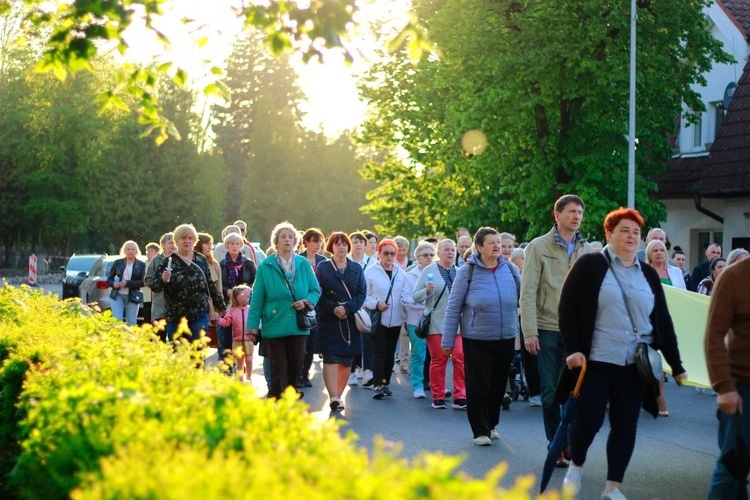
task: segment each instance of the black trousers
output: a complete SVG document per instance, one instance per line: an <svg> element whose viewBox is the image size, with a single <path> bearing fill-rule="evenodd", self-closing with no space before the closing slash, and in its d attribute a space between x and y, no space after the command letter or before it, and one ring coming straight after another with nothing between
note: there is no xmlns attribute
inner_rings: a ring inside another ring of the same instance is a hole
<svg viewBox="0 0 750 500"><path fill-rule="evenodd" d="M485 341L463 338L464 362L467 402L467 414L474 438L481 436L490 436L490 431L496 428L499 422L501 406L515 349L515 339L506 339Z"/></svg>
<svg viewBox="0 0 750 500"><path fill-rule="evenodd" d="M400 334L401 326L387 327L380 325L372 339L373 351L372 355L373 369L374 386L389 385L394 364L395 351Z"/></svg>
<svg viewBox="0 0 750 500"><path fill-rule="evenodd" d="M637 424L647 385L640 379L635 365L620 366L605 362L589 361L578 401L577 413L571 424L569 431L571 458L576 465L583 466L586 460L588 449L604 421L607 405L609 403L609 413L610 430L606 447L608 469L607 480L621 483L635 447Z"/></svg>
<svg viewBox="0 0 750 500"><path fill-rule="evenodd" d="M305 335L294 335L290 336L277 338L263 338L262 342L266 344L266 356L269 361L270 367L271 383L269 388L268 397L279 398L288 385L295 388L300 372L300 367L303 361L307 336Z"/></svg>

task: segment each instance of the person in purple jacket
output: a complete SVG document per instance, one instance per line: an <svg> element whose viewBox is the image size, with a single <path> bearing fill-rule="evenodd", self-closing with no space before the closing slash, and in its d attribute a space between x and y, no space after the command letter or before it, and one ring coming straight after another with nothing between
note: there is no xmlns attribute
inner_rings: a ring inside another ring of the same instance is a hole
<svg viewBox="0 0 750 500"><path fill-rule="evenodd" d="M451 355L460 329L463 346L467 408L467 415L473 434L473 443L479 446L490 446L492 439L500 439L495 427L499 424L500 411L519 329L517 309L520 286L520 277L516 269L501 255L500 234L492 227L482 227L474 235L474 244L476 251L456 273L446 312L441 347L446 355Z"/></svg>

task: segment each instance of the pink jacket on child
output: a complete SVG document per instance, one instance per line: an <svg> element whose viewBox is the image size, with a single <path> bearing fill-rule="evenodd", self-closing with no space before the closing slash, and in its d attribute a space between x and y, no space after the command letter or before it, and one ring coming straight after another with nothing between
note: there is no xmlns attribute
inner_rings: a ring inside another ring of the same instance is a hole
<svg viewBox="0 0 750 500"><path fill-rule="evenodd" d="M227 328L231 326L232 330L232 341L239 341L246 340L250 340L245 332L247 317L249 309L249 306L239 307L230 307L225 313L224 317L217 320L217 325Z"/></svg>

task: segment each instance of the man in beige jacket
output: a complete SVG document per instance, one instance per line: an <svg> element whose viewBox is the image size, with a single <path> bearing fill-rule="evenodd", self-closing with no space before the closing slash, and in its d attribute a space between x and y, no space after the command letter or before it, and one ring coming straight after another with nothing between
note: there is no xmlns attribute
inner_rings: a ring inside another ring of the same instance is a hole
<svg viewBox="0 0 750 500"><path fill-rule="evenodd" d="M578 230L583 219L584 203L577 195L567 194L558 199L554 206L555 225L549 232L531 241L526 248L520 300L522 326L525 338L525 348L533 355L537 355L540 380L545 433L548 440L553 438L561 417L560 406L555 403L555 390L564 359L563 343L558 324L558 302L563 282L569 270L578 257L592 250L591 246L582 236ZM567 462L561 457L557 466L567 466Z"/></svg>

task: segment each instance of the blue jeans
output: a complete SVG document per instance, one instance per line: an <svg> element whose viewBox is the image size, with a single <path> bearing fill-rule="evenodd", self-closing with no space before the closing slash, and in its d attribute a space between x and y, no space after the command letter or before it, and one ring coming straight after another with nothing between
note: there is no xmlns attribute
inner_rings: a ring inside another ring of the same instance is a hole
<svg viewBox="0 0 750 500"><path fill-rule="evenodd" d="M714 500L723 499L748 499L747 484L747 476L739 480L733 476L721 461L721 457L733 450L737 435L743 437L746 446L750 447L750 386L738 384L737 390L742 400L742 415L731 416L719 411L719 420L718 441L720 452L713 474L710 485L709 498Z"/></svg>
<svg viewBox="0 0 750 500"><path fill-rule="evenodd" d="M117 320L122 321L125 319L128 326L133 326L137 324L137 318L140 304L132 302L129 302L127 294L118 293L116 299L110 299L110 305L112 314Z"/></svg>
<svg viewBox="0 0 750 500"><path fill-rule="evenodd" d="M411 344L410 371L412 390L423 389L424 385L424 371L425 355L427 347L427 341L416 336L415 331L417 325L406 324L406 326Z"/></svg>
<svg viewBox="0 0 750 500"><path fill-rule="evenodd" d="M190 342L200 339L200 331L208 332L209 322L209 316L208 312L204 312L197 320L188 322L188 326L191 333ZM168 321L166 327L167 342L171 342L174 338L174 334L177 330L179 325L179 321L174 322L172 321Z"/></svg>
<svg viewBox="0 0 750 500"><path fill-rule="evenodd" d="M552 440L561 420L561 407L555 401L555 394L564 359L564 349L562 337L559 331L539 330L539 340L538 365L545 432L548 441Z"/></svg>

